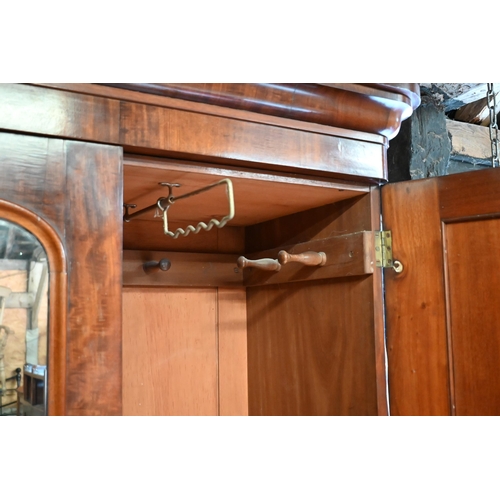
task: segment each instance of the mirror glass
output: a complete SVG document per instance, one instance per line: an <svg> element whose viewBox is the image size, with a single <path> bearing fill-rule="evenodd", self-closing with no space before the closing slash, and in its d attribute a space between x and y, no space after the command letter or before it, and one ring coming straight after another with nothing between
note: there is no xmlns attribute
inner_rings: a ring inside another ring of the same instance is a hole
<svg viewBox="0 0 500 500"><path fill-rule="evenodd" d="M47 342L48 320L48 262L46 253L37 238L21 226L0 218L0 416L46 416L47 386Z"/></svg>

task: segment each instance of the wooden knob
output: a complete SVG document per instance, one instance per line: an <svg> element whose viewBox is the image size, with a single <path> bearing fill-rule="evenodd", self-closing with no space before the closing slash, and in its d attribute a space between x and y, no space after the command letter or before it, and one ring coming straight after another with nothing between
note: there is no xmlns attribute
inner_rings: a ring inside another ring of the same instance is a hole
<svg viewBox="0 0 500 500"><path fill-rule="evenodd" d="M237 266L242 269L249 267L257 268L262 270L271 271L280 271L281 267L280 263L274 259L267 258L255 260L250 260L242 256L237 259Z"/></svg>
<svg viewBox="0 0 500 500"><path fill-rule="evenodd" d="M283 250L278 253L278 259L279 263L283 265L289 262L297 262L307 266L323 266L326 262L326 254L323 252L319 252L309 251L302 253L294 255Z"/></svg>
<svg viewBox="0 0 500 500"><path fill-rule="evenodd" d="M171 261L167 259L162 259L158 262L159 261L150 261L143 264L143 269L146 274L152 274L157 272L161 270L162 271L167 271L170 269L171 265Z"/></svg>

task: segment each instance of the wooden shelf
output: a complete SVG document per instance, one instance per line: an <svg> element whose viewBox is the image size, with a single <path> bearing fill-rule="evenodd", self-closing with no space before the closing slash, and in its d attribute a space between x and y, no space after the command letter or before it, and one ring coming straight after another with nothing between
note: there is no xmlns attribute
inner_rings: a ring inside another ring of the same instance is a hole
<svg viewBox="0 0 500 500"><path fill-rule="evenodd" d="M234 187L236 211L235 218L227 225L246 226L361 195L370 190L366 185L328 180L311 177L275 173L253 172L184 161L149 159L124 157L124 202L137 204L137 210L155 203L159 198L168 194L168 189L159 185L160 182L179 183L181 187L175 188L174 195L181 195L226 178L231 178ZM183 200L169 209L169 219L180 223L197 221L203 217L208 218L212 215L221 215L228 208L223 186L198 196ZM134 220L153 220L153 213L147 213Z"/></svg>
<svg viewBox="0 0 500 500"><path fill-rule="evenodd" d="M235 253L244 251L244 239L243 228L315 208L366 195L370 189L367 185L302 175L254 171L186 161L126 156L124 160L124 203L137 205L130 213L155 204L158 199L168 195L168 188L161 186L160 182L177 183L182 186L174 188L173 195L178 196L196 190L225 178L230 178L234 187L235 216L223 229L200 233L174 239L163 235L162 217L155 217L154 209L124 224L124 250L167 250L171 251ZM173 231L179 227L184 228L191 224L195 225L200 221L208 222L212 217L219 218L228 213L228 203L224 185L201 194L175 202L168 210L169 229Z"/></svg>

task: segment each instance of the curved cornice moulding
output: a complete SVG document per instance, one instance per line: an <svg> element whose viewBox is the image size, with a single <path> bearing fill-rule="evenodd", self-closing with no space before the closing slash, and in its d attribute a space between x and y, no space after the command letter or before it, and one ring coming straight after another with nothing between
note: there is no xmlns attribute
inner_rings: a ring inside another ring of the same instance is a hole
<svg viewBox="0 0 500 500"><path fill-rule="evenodd" d="M340 83L286 83L282 84L274 83L204 83L182 84L154 83L113 83L103 85L150 94L254 112L357 131L378 134L390 139L396 136L403 120L408 119L420 103L420 90L418 84L385 83Z"/></svg>

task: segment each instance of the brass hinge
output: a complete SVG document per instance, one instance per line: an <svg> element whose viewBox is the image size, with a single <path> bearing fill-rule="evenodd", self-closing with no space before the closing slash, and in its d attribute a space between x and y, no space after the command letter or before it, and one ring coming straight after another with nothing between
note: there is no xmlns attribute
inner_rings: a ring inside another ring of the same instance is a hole
<svg viewBox="0 0 500 500"><path fill-rule="evenodd" d="M382 268L393 268L394 264L392 252L392 235L391 231L375 231L375 250L376 266Z"/></svg>

